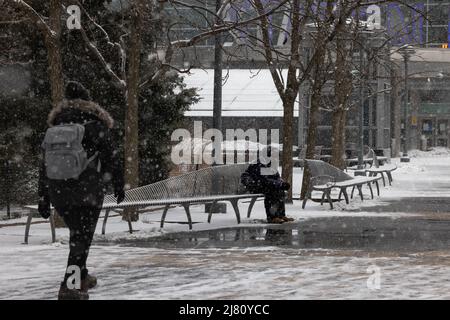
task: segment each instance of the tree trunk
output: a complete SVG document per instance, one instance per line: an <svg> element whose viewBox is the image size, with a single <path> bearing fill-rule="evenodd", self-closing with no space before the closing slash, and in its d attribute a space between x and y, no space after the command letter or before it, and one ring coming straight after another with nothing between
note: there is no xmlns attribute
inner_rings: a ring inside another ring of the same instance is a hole
<svg viewBox="0 0 450 320"><path fill-rule="evenodd" d="M350 70L350 58L352 50L352 46L347 43L346 37L349 31L345 29L340 31L344 36L336 38L336 54L335 77L335 84L334 88L335 94L335 105L332 116L332 153L331 164L340 169L344 169L346 167L345 156L346 111L348 100L351 95L352 89L352 76Z"/></svg>
<svg viewBox="0 0 450 320"><path fill-rule="evenodd" d="M50 0L49 13L49 26L53 33L44 35L45 42L48 54L49 76L53 108L55 108L64 97L64 86L61 51L60 47L61 25L61 0Z"/></svg>
<svg viewBox="0 0 450 320"><path fill-rule="evenodd" d="M62 64L60 52L59 41L53 39L51 40L46 40L46 45L48 53L49 73L49 78L51 87L51 91L52 105L54 109L62 100L64 96L64 83L62 73Z"/></svg>
<svg viewBox="0 0 450 320"><path fill-rule="evenodd" d="M49 27L53 33L44 35L45 43L48 55L49 81L50 81L52 106L54 109L64 99L64 83L62 61L60 42L61 32L61 0L49 0ZM55 209L54 220L56 228L66 228L64 221Z"/></svg>
<svg viewBox="0 0 450 320"><path fill-rule="evenodd" d="M332 118L332 153L331 164L336 167L340 169L345 169L346 165L344 153L345 153L345 133L346 127L345 129L346 119L346 112L344 108L339 108L333 111Z"/></svg>
<svg viewBox="0 0 450 320"><path fill-rule="evenodd" d="M313 89L313 93L311 97L311 102L309 119L307 136L306 145L307 143L306 155L306 159L314 159L315 153L316 140L318 120L320 104L321 104L320 100L321 90L319 89ZM304 166L302 184L300 198L303 200L306 195L307 190L310 178L310 173L306 166Z"/></svg>
<svg viewBox="0 0 450 320"><path fill-rule="evenodd" d="M283 103L284 112L283 121L283 140L282 163L282 179L287 182L291 185L288 195L287 202L292 203L293 162L293 137L294 109L295 99L286 98Z"/></svg>
<svg viewBox="0 0 450 320"><path fill-rule="evenodd" d="M130 33L130 41L129 60L127 80L127 89L126 100L127 104L125 124L125 145L124 149L125 161L125 178L126 188L135 188L139 186L139 145L138 108L141 60L142 34L141 0L139 0L133 10L133 15ZM124 210L123 220L128 220L129 217L132 221L138 221L138 213L134 210Z"/></svg>
<svg viewBox="0 0 450 320"><path fill-rule="evenodd" d="M306 159L314 159L317 133L318 119L320 110L321 102L322 89L326 82L325 75L327 74L324 69L326 55L326 51L320 40L318 41L320 47L316 48L317 52L316 58L313 61L314 65L312 77L313 81L311 90L312 92L308 128L306 145L307 143L306 155ZM310 178L310 173L306 166L304 166L300 199L303 200L306 195L307 190ZM324 39L319 34L319 39Z"/></svg>

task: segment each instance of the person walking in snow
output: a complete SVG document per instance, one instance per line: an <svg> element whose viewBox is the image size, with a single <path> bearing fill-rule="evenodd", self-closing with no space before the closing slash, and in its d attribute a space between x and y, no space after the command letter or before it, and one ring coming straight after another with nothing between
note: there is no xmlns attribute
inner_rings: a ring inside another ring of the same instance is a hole
<svg viewBox="0 0 450 320"><path fill-rule="evenodd" d="M249 165L246 171L242 174L241 179L242 184L246 187L249 192L254 193L263 193L265 196L264 204L268 223L272 223L279 224L294 220L285 216L285 192L290 189L290 184L282 180L277 170L271 167L270 159L274 151L270 145L262 151L262 155L258 151L258 158L256 162Z"/></svg>
<svg viewBox="0 0 450 320"><path fill-rule="evenodd" d="M118 203L124 200L125 195L122 162L119 158L115 144L110 134L114 121L108 112L92 101L89 93L79 82L69 82L66 87L65 94L66 99L50 112L48 119L49 128L46 133L42 146L44 155L39 176L39 213L45 218L49 218L51 203L62 218L70 231L70 249L66 273L58 294L58 299L75 299L82 300L90 298L87 290L97 285L97 278L89 274L86 264L91 244L104 199L106 185L112 182ZM78 287L67 281L72 275L74 267L79 269L80 279Z"/></svg>

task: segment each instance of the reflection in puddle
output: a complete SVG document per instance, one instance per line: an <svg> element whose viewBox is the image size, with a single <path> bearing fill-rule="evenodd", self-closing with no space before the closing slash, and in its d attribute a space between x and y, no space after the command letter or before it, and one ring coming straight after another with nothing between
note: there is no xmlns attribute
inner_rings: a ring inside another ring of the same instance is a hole
<svg viewBox="0 0 450 320"><path fill-rule="evenodd" d="M415 252L420 251L446 249L450 248L450 219L435 219L420 217L411 217L394 219L387 217L334 217L332 218L320 218L281 225L254 227L240 227L203 231L174 233L158 237L118 241L121 245L128 246L164 248L170 249L177 248L232 248L265 247L272 246L303 249L333 249L375 251Z"/></svg>

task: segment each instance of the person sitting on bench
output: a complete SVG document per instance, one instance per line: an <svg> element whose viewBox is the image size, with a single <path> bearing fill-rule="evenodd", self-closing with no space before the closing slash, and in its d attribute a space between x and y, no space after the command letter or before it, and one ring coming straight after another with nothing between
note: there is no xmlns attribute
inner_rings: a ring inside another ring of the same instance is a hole
<svg viewBox="0 0 450 320"><path fill-rule="evenodd" d="M264 202L267 218L267 222L279 224L289 221L293 221L294 219L286 217L285 212L285 191L290 190L290 184L282 180L276 168L271 168L271 160L272 152L279 152L269 146L262 151L262 154L258 151L258 158L256 162L249 165L246 171L241 175L241 181L248 191L252 193L262 193L266 196Z"/></svg>

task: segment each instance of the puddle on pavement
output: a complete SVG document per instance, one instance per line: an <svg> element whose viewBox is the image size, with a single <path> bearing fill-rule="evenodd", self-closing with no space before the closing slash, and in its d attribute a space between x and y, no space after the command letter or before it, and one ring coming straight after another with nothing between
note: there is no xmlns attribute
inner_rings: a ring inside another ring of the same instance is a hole
<svg viewBox="0 0 450 320"><path fill-rule="evenodd" d="M396 252L412 252L448 249L450 245L450 214L445 220L440 217L434 218L430 216L393 218L385 217L337 217L319 218L281 225L246 227L239 227L202 231L173 233L162 236L143 239L121 240L112 243L124 246L149 247L166 249L201 248L237 248L274 246L298 249L353 250ZM110 242L102 244L113 244Z"/></svg>

